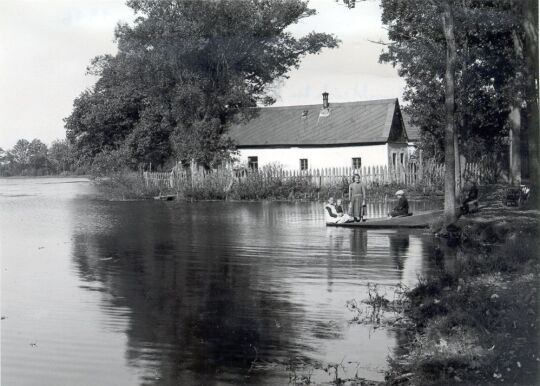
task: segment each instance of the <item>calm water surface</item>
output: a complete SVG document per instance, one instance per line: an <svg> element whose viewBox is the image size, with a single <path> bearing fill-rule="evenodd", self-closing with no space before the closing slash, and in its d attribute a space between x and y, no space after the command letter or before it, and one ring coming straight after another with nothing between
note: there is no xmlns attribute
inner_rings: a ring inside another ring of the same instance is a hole
<svg viewBox="0 0 540 386"><path fill-rule="evenodd" d="M327 383L332 377L317 368L332 363L344 363L340 375L382 379L387 356L393 352L397 338L393 332L349 323L354 316L346 307L347 300L366 298L368 282L388 286L401 282L411 286L428 268L428 258L433 247L430 236L420 232L328 228L323 225L322 204L310 203L210 202L189 204L182 202L107 202L95 200L93 188L85 179L0 179L1 305L1 383L7 385L163 385L287 384L289 376L286 366L293 361L299 374L312 371L312 382ZM413 210L429 209L425 204L413 204ZM385 212L385 206L377 205L369 210Z"/></svg>

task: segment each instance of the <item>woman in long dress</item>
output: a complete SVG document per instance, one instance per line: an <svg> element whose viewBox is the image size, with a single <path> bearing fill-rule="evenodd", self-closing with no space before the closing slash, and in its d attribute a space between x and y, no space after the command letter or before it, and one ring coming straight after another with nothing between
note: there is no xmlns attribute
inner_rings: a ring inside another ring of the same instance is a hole
<svg viewBox="0 0 540 386"><path fill-rule="evenodd" d="M349 215L353 217L357 222L361 220L362 216L362 208L365 204L365 188L361 181L359 174L353 174L353 182L349 186L349 197L350 201L349 210Z"/></svg>

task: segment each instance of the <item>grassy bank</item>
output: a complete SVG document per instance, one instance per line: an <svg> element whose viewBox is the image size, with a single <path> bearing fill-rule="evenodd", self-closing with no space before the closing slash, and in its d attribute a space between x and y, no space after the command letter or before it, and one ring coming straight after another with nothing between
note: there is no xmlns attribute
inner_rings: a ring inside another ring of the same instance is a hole
<svg viewBox="0 0 540 386"><path fill-rule="evenodd" d="M141 173L131 172L121 172L112 174L106 178L95 179L101 198L112 200L148 199L160 195L174 195L179 198L192 201L205 200L299 200L322 201L331 196L338 198L347 198L349 181L344 178L322 186L315 185L310 178L298 177L268 177L258 173L249 174L243 178L237 179L230 176L218 173L206 175L204 179L195 179L176 189L170 187L167 179L156 182L148 183ZM377 201L393 196L396 191L405 187L398 183L384 184L372 183L367 185L367 192L368 200ZM406 188L409 197L432 196L442 195L441 187L418 185Z"/></svg>
<svg viewBox="0 0 540 386"><path fill-rule="evenodd" d="M538 247L539 211L530 208L514 209L502 207L500 203L501 190L496 190L487 196L488 204L480 213L460 219L455 239L442 239L432 259L433 271L428 278L421 279L416 287L403 293L398 301L381 301L386 308L395 310L399 305L403 319L399 333L402 343L399 351L390 361L390 369L387 375L387 384L393 385L402 384L423 385L438 384L498 384L533 385L540 380L538 297L540 270Z"/></svg>
<svg viewBox="0 0 540 386"><path fill-rule="evenodd" d="M95 178L93 181L98 189L99 195L98 193L99 198L109 200L139 200L150 199L158 195L163 192L167 192L166 186L162 187L146 184L142 176L142 174L134 172L124 172L120 173L114 173L107 177L103 177Z"/></svg>

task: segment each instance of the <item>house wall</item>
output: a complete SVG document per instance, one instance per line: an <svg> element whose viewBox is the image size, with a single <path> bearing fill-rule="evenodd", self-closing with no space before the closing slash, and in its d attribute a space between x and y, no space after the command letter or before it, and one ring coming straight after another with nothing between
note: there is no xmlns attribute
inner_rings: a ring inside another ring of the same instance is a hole
<svg viewBox="0 0 540 386"><path fill-rule="evenodd" d="M407 143L388 143L388 156L387 165L394 167L394 166L399 165L403 165L403 166L407 165L409 158L409 152ZM395 155L395 163L394 160L394 153Z"/></svg>
<svg viewBox="0 0 540 386"><path fill-rule="evenodd" d="M360 157L362 167L369 166L388 165L388 152L386 143L379 145L346 146L336 147L316 147L310 148L300 147L278 148L243 148L239 150L239 162L247 165L248 157L254 156L258 157L258 167L260 168L269 164L280 164L287 170L300 170L300 159L308 159L308 168L347 167L352 167L352 157Z"/></svg>

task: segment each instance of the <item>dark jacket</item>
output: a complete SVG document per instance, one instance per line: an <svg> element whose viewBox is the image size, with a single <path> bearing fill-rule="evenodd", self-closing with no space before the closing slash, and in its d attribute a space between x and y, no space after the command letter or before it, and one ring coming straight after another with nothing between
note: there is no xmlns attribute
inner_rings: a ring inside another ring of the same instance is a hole
<svg viewBox="0 0 540 386"><path fill-rule="evenodd" d="M390 213L392 217L407 215L409 211L409 206L408 201L405 196L401 196L398 201L397 205L394 208L391 213Z"/></svg>

